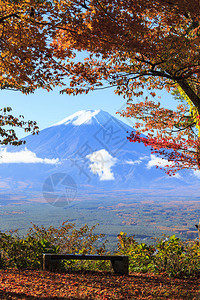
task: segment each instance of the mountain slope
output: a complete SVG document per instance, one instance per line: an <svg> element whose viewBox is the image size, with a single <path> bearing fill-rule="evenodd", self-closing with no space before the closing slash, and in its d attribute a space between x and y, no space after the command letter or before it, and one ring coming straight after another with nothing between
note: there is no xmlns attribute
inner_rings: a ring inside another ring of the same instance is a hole
<svg viewBox="0 0 200 300"><path fill-rule="evenodd" d="M26 144L18 147L0 147L1 156L0 163L1 196L2 195L11 191L12 197L21 194L21 198L33 197L36 198L42 198L44 188L44 184L49 176L56 174L65 174L68 179L77 190L77 197L93 193L101 196L111 194L116 197L120 193L133 195L136 193L142 194L179 195L185 195L188 193L195 196L199 196L199 174L188 170L178 174L172 178L168 176L162 171L154 167L158 159L151 152L150 148L138 143L130 143L127 139L127 137L133 129L106 112L99 110L80 111L62 121L43 130L36 136L26 136ZM61 175L58 175L61 181L61 190L64 183ZM165 164L164 159L161 164Z"/></svg>

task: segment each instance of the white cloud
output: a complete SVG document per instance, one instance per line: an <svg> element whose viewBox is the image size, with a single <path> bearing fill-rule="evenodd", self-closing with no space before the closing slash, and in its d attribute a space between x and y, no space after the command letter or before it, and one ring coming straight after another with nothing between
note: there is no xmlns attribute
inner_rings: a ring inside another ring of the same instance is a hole
<svg viewBox="0 0 200 300"><path fill-rule="evenodd" d="M171 166L169 167L173 166L173 163L168 161L168 160L158 157L157 157L154 155L149 156L151 157L151 159L147 164L147 169L151 169L153 166L157 166L162 167Z"/></svg>
<svg viewBox="0 0 200 300"><path fill-rule="evenodd" d="M196 177L199 178L200 178L200 171L198 170L194 170L193 172Z"/></svg>
<svg viewBox="0 0 200 300"><path fill-rule="evenodd" d="M75 113L70 116L59 122L52 126L63 125L61 124L66 125L70 123L71 123L76 126L78 126L82 124L89 124L91 123L91 119L101 111L99 110L93 110L95 111L87 110L82 110L84 111L79 111Z"/></svg>
<svg viewBox="0 0 200 300"><path fill-rule="evenodd" d="M115 180L114 175L111 169L115 164L117 161L117 159L112 157L105 149L104 149L97 151L92 153L92 154L86 156L90 161L91 162L90 167L91 172L94 174L98 174L100 178L100 181L109 180Z"/></svg>
<svg viewBox="0 0 200 300"><path fill-rule="evenodd" d="M183 179L183 178L179 173L175 173L175 175L170 176L166 177L170 179L176 178L179 179Z"/></svg>
<svg viewBox="0 0 200 300"><path fill-rule="evenodd" d="M16 152L7 152L7 149L5 148L0 150L0 164L7 163L38 163L51 164L55 164L59 162L59 160L58 158L54 159L42 158L37 157L35 153L27 149L26 148L20 151Z"/></svg>
<svg viewBox="0 0 200 300"><path fill-rule="evenodd" d="M178 173L174 173L176 174L172 177L178 178L176 179L181 179L183 177Z"/></svg>
<svg viewBox="0 0 200 300"><path fill-rule="evenodd" d="M140 164L141 162L141 160L137 160L133 161L134 160L128 160L124 162L131 165L133 165Z"/></svg>
<svg viewBox="0 0 200 300"><path fill-rule="evenodd" d="M139 160L148 160L149 158L149 156L143 156L139 157Z"/></svg>

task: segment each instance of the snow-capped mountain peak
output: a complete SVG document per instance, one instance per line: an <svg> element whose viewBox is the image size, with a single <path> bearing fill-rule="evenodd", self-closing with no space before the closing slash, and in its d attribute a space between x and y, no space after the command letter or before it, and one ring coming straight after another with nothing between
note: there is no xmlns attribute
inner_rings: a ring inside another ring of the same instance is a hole
<svg viewBox="0 0 200 300"><path fill-rule="evenodd" d="M133 195L143 193L161 195L191 195L191 189L199 198L199 181L200 175L189 170L183 172L172 178L168 176L162 171L154 167L157 165L164 166L167 161L151 154L151 147L146 147L140 143L130 143L127 138L130 132L134 129L108 113L102 110L86 110L84 111L79 111L56 124L42 130L39 135L30 135L25 138L26 142L26 146L22 145L16 148L9 146L0 151L0 188L5 187L6 191L15 191L16 187L24 195L25 191L36 193L41 193L43 183L48 176L60 175L66 174L72 177L79 188L79 194L89 194L93 193L100 194L107 192L120 196L119 191L128 192L132 191Z"/></svg>
<svg viewBox="0 0 200 300"><path fill-rule="evenodd" d="M53 125L54 126L62 125L66 125L70 123L73 125L78 126L84 124L91 124L92 120L93 117L97 115L100 111L101 110L82 110L75 113L61 121Z"/></svg>

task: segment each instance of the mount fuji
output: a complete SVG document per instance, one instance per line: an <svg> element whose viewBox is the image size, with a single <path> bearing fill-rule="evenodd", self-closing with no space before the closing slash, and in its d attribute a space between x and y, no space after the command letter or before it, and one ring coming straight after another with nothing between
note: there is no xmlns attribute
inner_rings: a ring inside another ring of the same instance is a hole
<svg viewBox="0 0 200 300"><path fill-rule="evenodd" d="M61 184L61 188L65 185L69 185L76 190L76 198L92 198L94 195L104 197L111 195L114 197L130 195L135 195L192 196L199 196L200 172L190 170L182 171L171 177L167 175L161 170L156 168L157 163L164 167L167 161L151 154L151 148L138 143L131 143L126 139L134 129L106 112L101 110L88 110L84 111L79 111L58 123L51 126L43 130L37 135L30 135L25 138L26 144L17 147L5 146L0 147L0 199L41 201L46 197L51 197L51 193Z"/></svg>

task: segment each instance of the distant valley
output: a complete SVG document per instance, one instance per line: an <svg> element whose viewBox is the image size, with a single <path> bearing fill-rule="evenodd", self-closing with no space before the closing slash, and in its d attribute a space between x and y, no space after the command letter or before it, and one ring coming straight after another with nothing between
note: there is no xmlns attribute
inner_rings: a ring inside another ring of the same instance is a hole
<svg viewBox="0 0 200 300"><path fill-rule="evenodd" d="M150 197L144 198L140 201L137 199L121 200L113 199L107 200L106 197L95 201L88 200L78 201L74 201L63 207L56 207L49 204L27 204L2 206L0 216L0 231L19 229L19 234L24 235L31 226L31 222L38 225L47 227L51 225L57 227L61 226L63 222L67 220L75 224L79 228L85 224L92 226L99 223L96 229L96 232L105 234L105 237L108 241L108 249L113 250L117 244L117 235L122 231L130 235L134 234L137 241L151 244L155 241L151 238L162 237L162 233L169 235L175 235L183 239L194 239L198 237L197 231L194 225L198 223L200 212L200 204L199 199L173 198L169 199L154 199Z"/></svg>

